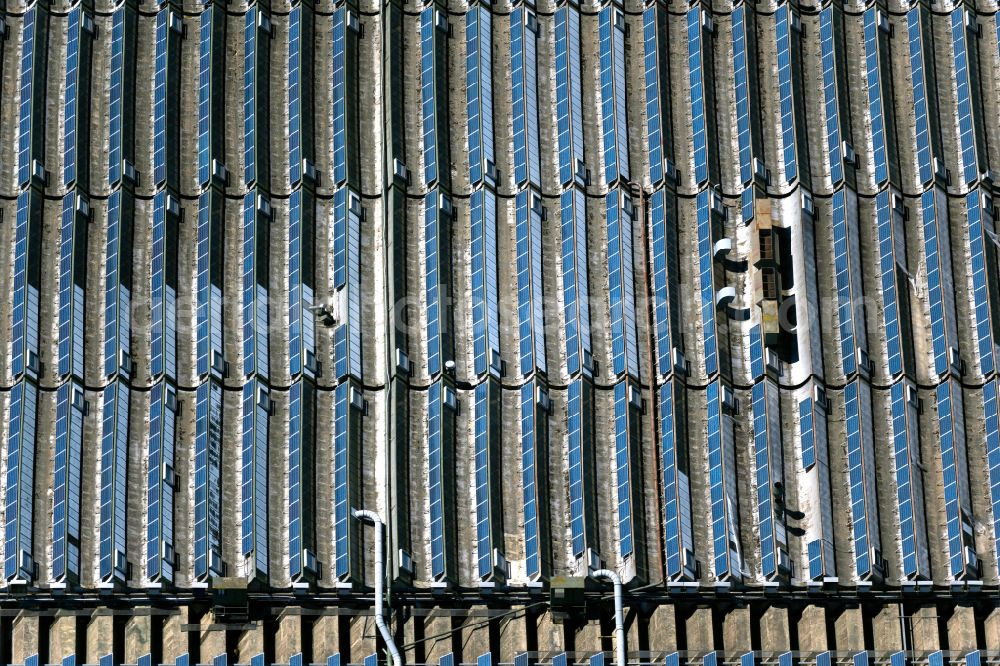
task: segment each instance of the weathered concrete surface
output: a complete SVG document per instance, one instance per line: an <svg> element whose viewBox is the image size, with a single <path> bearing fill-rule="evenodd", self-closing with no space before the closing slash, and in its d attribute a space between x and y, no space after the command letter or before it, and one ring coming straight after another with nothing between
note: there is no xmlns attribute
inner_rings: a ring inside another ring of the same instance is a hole
<svg viewBox="0 0 1000 666"><path fill-rule="evenodd" d="M883 607L872 619L872 630L874 641L874 648L877 654L883 655L898 651L903 648L903 642L900 618L901 609L899 605L890 604Z"/></svg>
<svg viewBox="0 0 1000 666"><path fill-rule="evenodd" d="M210 611L202 616L200 622L200 654L203 662L209 662L214 657L222 654L226 654L226 631L224 626L217 623L214 613Z"/></svg>
<svg viewBox="0 0 1000 666"><path fill-rule="evenodd" d="M772 607L765 610L760 620L760 644L762 652L783 652L791 649L790 638L788 609L780 607Z"/></svg>
<svg viewBox="0 0 1000 666"><path fill-rule="evenodd" d="M809 606L804 608L797 624L799 643L799 649L804 651L819 652L828 650L827 627L827 613L825 608L817 606Z"/></svg>
<svg viewBox="0 0 1000 666"><path fill-rule="evenodd" d="M262 622L256 622L250 627L246 628L240 633L237 645L237 655L238 663L245 664L249 664L252 657L259 654L264 654L265 650L265 629ZM288 663L288 659L281 660L276 657L276 663ZM275 654L277 655L278 642L276 638L275 643ZM297 638L300 638L301 634L297 634Z"/></svg>
<svg viewBox="0 0 1000 666"><path fill-rule="evenodd" d="M471 663L479 656L490 651L490 629L491 622L489 610L486 606L471 606L470 613L461 619L460 642L460 656L464 662Z"/></svg>
<svg viewBox="0 0 1000 666"><path fill-rule="evenodd" d="M164 619L160 616L154 616L146 614L132 616L127 622L125 629L125 662L131 664L137 663L139 657L150 652L150 648L152 637L153 622L160 623Z"/></svg>
<svg viewBox="0 0 1000 666"><path fill-rule="evenodd" d="M114 615L108 610L98 609L92 616L87 626L87 655L94 655L95 659L108 654L113 654L114 642Z"/></svg>
<svg viewBox="0 0 1000 666"><path fill-rule="evenodd" d="M727 651L735 653L744 653L751 650L750 608L746 607L732 609L727 613L723 622L723 645Z"/></svg>
<svg viewBox="0 0 1000 666"><path fill-rule="evenodd" d="M76 613L58 612L49 629L49 661L54 664L61 664L63 658L76 653L78 618Z"/></svg>
<svg viewBox="0 0 1000 666"><path fill-rule="evenodd" d="M374 616L369 614L350 616L349 623L350 649L350 658L352 662L360 663L365 656L374 653L376 649L378 631L374 620Z"/></svg>
<svg viewBox="0 0 1000 666"><path fill-rule="evenodd" d="M949 650L963 653L977 649L976 623L974 609L968 606L957 606L948 620L947 625L947 642ZM993 646L999 643L992 643Z"/></svg>
<svg viewBox="0 0 1000 666"><path fill-rule="evenodd" d="M713 624L713 608L696 608L686 622L687 647L689 652L706 652L716 649Z"/></svg>
<svg viewBox="0 0 1000 666"><path fill-rule="evenodd" d="M13 622L12 645L12 658L15 663L24 663L26 657L38 653L40 625L40 620L37 615L23 610L15 618Z"/></svg>
<svg viewBox="0 0 1000 666"><path fill-rule="evenodd" d="M291 656L302 652L303 619L298 609L286 609L277 618L278 627L274 639L274 656L276 663L282 664L289 663Z"/></svg>
<svg viewBox="0 0 1000 666"><path fill-rule="evenodd" d="M333 614L317 615L312 624L312 639L314 655L332 655L340 652L341 638L341 616Z"/></svg>
<svg viewBox="0 0 1000 666"><path fill-rule="evenodd" d="M504 663L512 663L516 655L527 650L528 617L524 608L513 609L516 613L502 618L497 621L499 626L499 662Z"/></svg>
<svg viewBox="0 0 1000 666"><path fill-rule="evenodd" d="M835 620L836 650L859 651L865 649L864 632L864 621L862 609L855 606L855 608L845 608Z"/></svg>
<svg viewBox="0 0 1000 666"><path fill-rule="evenodd" d="M912 629L913 642L911 649L916 652L933 652L941 649L941 641L939 635L939 619L938 609L934 607L921 607L913 612L910 618Z"/></svg>

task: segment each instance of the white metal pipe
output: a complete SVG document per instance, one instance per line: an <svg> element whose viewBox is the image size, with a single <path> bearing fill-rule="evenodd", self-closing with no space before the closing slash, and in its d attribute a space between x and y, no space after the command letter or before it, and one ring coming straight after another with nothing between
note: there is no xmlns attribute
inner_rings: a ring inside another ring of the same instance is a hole
<svg viewBox="0 0 1000 666"><path fill-rule="evenodd" d="M596 578L605 578L611 581L614 586L615 620L616 642L616 666L627 666L624 621L623 598L623 586L620 576L614 571L607 569L601 569L592 571L592 576Z"/></svg>
<svg viewBox="0 0 1000 666"><path fill-rule="evenodd" d="M383 615L383 605L385 570L384 562L383 529L383 522L380 516L376 512L368 510L353 510L354 517L364 522L371 522L375 528L375 619L376 625L385 642L393 664L397 666L404 666L404 662L393 639Z"/></svg>

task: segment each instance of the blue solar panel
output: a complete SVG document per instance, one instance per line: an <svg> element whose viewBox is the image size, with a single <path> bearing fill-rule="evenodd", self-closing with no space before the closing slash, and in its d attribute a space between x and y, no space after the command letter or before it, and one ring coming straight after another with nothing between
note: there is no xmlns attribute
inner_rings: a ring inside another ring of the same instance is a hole
<svg viewBox="0 0 1000 666"><path fill-rule="evenodd" d="M334 275L335 285L346 293L346 316L335 330L335 369L337 377L342 380L349 375L362 381L362 337L363 333L361 307L361 235L362 215L357 204L358 198L356 194L345 187L338 190L334 198Z"/></svg>
<svg viewBox="0 0 1000 666"><path fill-rule="evenodd" d="M168 18L171 12L170 8L163 8L157 14L155 31L154 86L153 122L154 128L153 145L154 181L157 185L166 179L166 121L167 87Z"/></svg>
<svg viewBox="0 0 1000 666"><path fill-rule="evenodd" d="M666 567L668 577L674 579L684 575L693 575L693 562L689 562L685 550L693 552L691 503L687 470L681 468L681 461L687 458L686 451L679 450L687 444L675 427L675 383L669 382L659 387L659 431L662 455L664 506L664 524ZM684 388L678 385L677 390L681 392Z"/></svg>
<svg viewBox="0 0 1000 666"><path fill-rule="evenodd" d="M117 580L125 581L127 575L126 526L127 461L129 430L129 411L130 389L123 381L114 381L103 391L102 440L101 448L100 523L100 575L103 581Z"/></svg>
<svg viewBox="0 0 1000 666"><path fill-rule="evenodd" d="M477 4L472 6L466 14L466 93L468 120L468 137L470 168L470 180L474 185L486 178L491 185L496 185L486 170L494 161L492 62L492 23L490 10Z"/></svg>
<svg viewBox="0 0 1000 666"><path fill-rule="evenodd" d="M832 200L832 221L834 261L834 267L836 275L837 303L843 369L844 375L851 375L857 368L854 320L854 309L855 305L853 293L860 285L856 287L853 283L856 270L853 266L852 245L854 244L849 236L851 227L848 222L845 198L845 191L841 189L834 193Z"/></svg>
<svg viewBox="0 0 1000 666"><path fill-rule="evenodd" d="M645 102L647 120L648 148L650 179L653 183L658 183L663 178L664 150L664 124L669 124L668 109L660 108L662 104L660 86L659 58L661 50L666 47L659 44L658 19L659 6L654 4L645 9L643 13L643 43Z"/></svg>
<svg viewBox="0 0 1000 666"><path fill-rule="evenodd" d="M213 334L212 307L211 260L212 224L210 206L211 191L200 194L198 208L197 245L197 368L199 375L207 375L211 368ZM220 344L216 351L223 351ZM216 224L221 224L222 220L217 220ZM218 340L221 343L221 332Z"/></svg>
<svg viewBox="0 0 1000 666"><path fill-rule="evenodd" d="M555 15L556 99L560 182L564 185L574 180L577 175L577 162L584 159L583 148L582 97L580 47L580 17L576 8L562 7L557 10Z"/></svg>
<svg viewBox="0 0 1000 666"><path fill-rule="evenodd" d="M843 161L841 147L838 100L837 95L837 78L834 42L833 7L826 7L819 14L820 32L821 60L823 71L823 84L825 123L827 146L827 156L829 161L831 180L835 186L843 177Z"/></svg>
<svg viewBox="0 0 1000 666"><path fill-rule="evenodd" d="M350 386L345 383L339 385L335 392L334 415L334 453L333 457L334 485L334 526L335 548L335 573L341 579L351 574L350 541L351 533L350 529L351 511L350 472L351 457L349 420L350 416L349 398Z"/></svg>
<svg viewBox="0 0 1000 666"><path fill-rule="evenodd" d="M566 340L566 360L567 370L571 375L578 372L585 366L584 359L590 352L589 290L585 204L586 197L583 192L574 188L563 193L561 197L561 217L563 309Z"/></svg>
<svg viewBox="0 0 1000 666"><path fill-rule="evenodd" d="M428 485L430 516L431 556L431 573L436 578L444 577L446 570L445 554L444 495L445 474L444 465L444 455L443 408L442 400L443 384L439 381L428 387L428 420L427 424L428 450Z"/></svg>
<svg viewBox="0 0 1000 666"><path fill-rule="evenodd" d="M332 68L333 90L332 106L333 154L333 182L342 185L347 179L347 139L346 118L347 96L347 48L345 15L349 10L345 7L339 7L332 13Z"/></svg>
<svg viewBox="0 0 1000 666"><path fill-rule="evenodd" d="M210 175L210 148L212 94L212 45L214 6L210 5L202 13L200 17L199 40L198 128L198 172L199 182L203 185L208 182Z"/></svg>
<svg viewBox="0 0 1000 666"><path fill-rule="evenodd" d="M714 255L708 190L702 190L697 196L697 247L700 277L699 281L701 324L704 331L703 347L705 371L709 376L718 371L718 357L715 315L716 306L714 280Z"/></svg>
<svg viewBox="0 0 1000 666"><path fill-rule="evenodd" d="M436 49L445 48L446 44L438 44L435 26L435 15L439 10L434 7L428 7L421 12L421 90L423 130L424 181L429 187L438 179L437 111L436 90L438 73L436 73L437 56Z"/></svg>
<svg viewBox="0 0 1000 666"><path fill-rule="evenodd" d="M632 218L624 206L619 204L620 194L616 189L606 196L606 218L608 238L608 265L611 326L612 366L614 373L619 376L627 373L630 377L639 378L638 349L636 325L634 262L632 240Z"/></svg>
<svg viewBox="0 0 1000 666"><path fill-rule="evenodd" d="M800 428L800 444L802 452L802 466L804 470L808 470L815 464L816 460L813 427L813 407L811 397L803 400L799 402Z"/></svg>
<svg viewBox="0 0 1000 666"><path fill-rule="evenodd" d="M78 84L80 73L80 47L82 6L78 5L70 10L67 27L67 42L64 111L63 144L63 183L68 186L76 180L77 138L77 112L79 92Z"/></svg>
<svg viewBox="0 0 1000 666"><path fill-rule="evenodd" d="M301 35L301 13L303 8L299 5L294 5L289 15L288 40L288 121L290 181L294 184L301 179L302 159L302 131L301 126L302 100L301 61L303 49Z"/></svg>
<svg viewBox="0 0 1000 666"><path fill-rule="evenodd" d="M130 359L130 338L131 292L129 286L121 282L121 265L127 261L131 261L131 248L125 243L132 238L131 226L132 220L122 214L121 191L116 191L110 197L108 211L108 222L106 247L105 300L105 374L109 376L121 372L128 377L129 369L125 359Z"/></svg>
<svg viewBox="0 0 1000 666"><path fill-rule="evenodd" d="M599 14L599 58L601 123L603 139L603 153L606 184L614 183L619 177L627 180L629 176L629 159L627 137L625 99L625 33L624 14L615 7L603 7Z"/></svg>
<svg viewBox="0 0 1000 666"><path fill-rule="evenodd" d="M445 224L441 224L438 205L438 191L434 188L425 197L424 229L425 257L425 288L427 327L426 333L428 346L427 355L428 373L433 376L441 371L443 365L442 352L443 354L442 339L444 323L444 306L442 299L441 273L448 258L442 255L441 250L448 219L444 220Z"/></svg>
<svg viewBox="0 0 1000 666"><path fill-rule="evenodd" d="M524 533L526 557L526 572L529 577L536 577L542 573L542 557L540 541L543 534L539 519L539 512L547 498L539 496L544 484L544 441L539 441L539 435L547 426L546 417L536 407L536 382L530 382L520 388L520 424L522 479L522 491L524 515Z"/></svg>
<svg viewBox="0 0 1000 666"><path fill-rule="evenodd" d="M911 434L907 417L906 388L902 382L898 382L890 388L891 404L891 423L893 438L896 496L902 553L902 571L904 576L911 577L929 574L926 536L922 510L923 497L919 450L915 432Z"/></svg>
<svg viewBox="0 0 1000 666"><path fill-rule="evenodd" d="M941 384L936 388L937 419L945 509L950 570L952 577L958 578L966 574L966 545L966 532L971 542L973 527L970 519L971 507L966 451L963 402L960 389L952 380Z"/></svg>
<svg viewBox="0 0 1000 666"><path fill-rule="evenodd" d="M927 287L927 297L930 320L935 371L939 376L948 370L948 336L945 322L943 272L948 239L940 235L937 217L935 192L931 190L921 194L921 205Z"/></svg>
<svg viewBox="0 0 1000 666"><path fill-rule="evenodd" d="M906 14L909 61L914 101L914 115L916 134L917 157L920 181L926 184L933 178L932 153L929 128L927 84L924 71L921 34L920 7L915 7Z"/></svg>
<svg viewBox="0 0 1000 666"><path fill-rule="evenodd" d="M662 188L654 191L649 202L651 237L651 251L653 287L653 312L655 320L656 344L658 371L661 375L669 375L673 370L672 352L674 345L673 315L679 307L677 300L679 276L679 261L675 231L676 220L669 218L666 203L667 192Z"/></svg>
<svg viewBox="0 0 1000 666"><path fill-rule="evenodd" d="M966 44L967 38L965 23L966 8L961 6L951 12L951 27L957 99L957 114L963 182L972 183L978 176L978 168L970 80L969 62L970 58Z"/></svg>
<svg viewBox="0 0 1000 666"><path fill-rule="evenodd" d="M123 119L122 115L124 91L123 86L124 77L123 73L124 61L124 26L125 10L123 6L115 9L112 17L109 106L109 144L108 181L112 186L121 179L122 159Z"/></svg>
<svg viewBox="0 0 1000 666"><path fill-rule="evenodd" d="M987 283L987 265L985 253L986 234L983 224L979 190L974 190L966 196L970 256L969 263L973 285L972 293L974 312L974 336L979 355L980 372L985 376L994 370L994 360L989 298Z"/></svg>
<svg viewBox="0 0 1000 666"><path fill-rule="evenodd" d="M779 104L780 110L780 127L785 178L788 183L792 182L797 176L795 132L795 122L793 113L792 84L792 63L790 25L793 11L789 2L779 7L775 15Z"/></svg>
<svg viewBox="0 0 1000 666"><path fill-rule="evenodd" d="M740 177L741 183L745 186L749 185L753 177L753 160L751 139L747 41L745 18L746 9L742 4L734 8L732 17L733 27L733 62L736 108Z"/></svg>
<svg viewBox="0 0 1000 666"><path fill-rule="evenodd" d="M511 76L514 148L514 177L517 184L528 182L540 187L540 164L536 45L537 34L534 21L528 21L532 11L525 7L518 7L511 14Z"/></svg>
<svg viewBox="0 0 1000 666"><path fill-rule="evenodd" d="M35 73L34 68L36 29L36 14L38 10L34 4L26 9L23 20L20 77L20 89L18 139L18 184L23 186L28 182L31 176L33 117L33 93ZM46 48L42 44L39 49ZM44 127L37 130L43 131Z"/></svg>
<svg viewBox="0 0 1000 666"><path fill-rule="evenodd" d="M268 571L268 505L267 501L268 457L269 398L265 387L256 380L251 380L243 386L242 406L241 522L242 554L246 557L252 557L253 569L251 576L257 573L266 575ZM301 443L289 438L288 462L289 476L289 531L293 531L302 515L294 510L293 499L300 490ZM294 555L290 538L290 558Z"/></svg>
<svg viewBox="0 0 1000 666"><path fill-rule="evenodd" d="M615 460L617 493L617 511L620 552L623 558L631 555L633 551L632 489L633 479L631 441L632 434L630 430L637 426L631 425L630 390L637 390L624 381L615 385L614 394Z"/></svg>
<svg viewBox="0 0 1000 666"><path fill-rule="evenodd" d="M199 386L196 393L195 474L195 519L194 530L195 576L203 580L211 574L222 575L221 526L221 437L223 425L222 414L222 388L213 380L209 380Z"/></svg>
<svg viewBox="0 0 1000 666"><path fill-rule="evenodd" d="M491 483L495 483L500 471L495 465L495 460L498 456L499 441L491 441L499 431L491 420L499 417L499 396L495 394L498 389L492 386L491 382L487 381L477 386L474 392L474 429L476 508L476 534L478 573L481 579L487 579L493 573L493 548L499 548L502 552L503 542L494 543L494 522L499 520L500 507L494 505L491 489ZM491 413L491 402L496 402L495 413Z"/></svg>
<svg viewBox="0 0 1000 666"><path fill-rule="evenodd" d="M845 386L844 391L850 503L856 574L864 580L872 573L876 563L872 561L872 551L880 546L875 501L875 467L873 445L871 440L870 403L869 389L861 380L857 379Z"/></svg>
<svg viewBox="0 0 1000 666"><path fill-rule="evenodd" d="M687 14L688 62L689 77L691 125L693 142L695 177L696 182L700 184L708 179L707 125L703 68L701 14L702 10L699 6L689 10Z"/></svg>
<svg viewBox="0 0 1000 666"><path fill-rule="evenodd" d="M60 232L59 281L59 337L58 358L59 375L64 376L72 374L78 378L83 378L86 280L86 270L79 268L78 258L86 253L87 241L87 221L77 221L75 192L70 192L63 196L63 207Z"/></svg>
<svg viewBox="0 0 1000 666"><path fill-rule="evenodd" d="M900 336L899 307L897 300L896 265L893 215L890 206L888 190L884 190L876 196L876 223L881 279L880 283L881 287L882 305L880 309L883 319L889 372L894 376L902 372L902 352Z"/></svg>
<svg viewBox="0 0 1000 666"><path fill-rule="evenodd" d="M82 387L73 382L61 385L57 391L55 456L54 463L52 564L52 575L55 580L63 580L67 577L78 580L80 573L80 530L83 432L84 404Z"/></svg>
<svg viewBox="0 0 1000 666"><path fill-rule="evenodd" d="M723 387L717 378L706 387L708 461L711 504L711 523L715 576L720 579L739 574L742 568L742 563L739 546L738 522L736 513L737 505L735 461L731 429L723 421L721 392Z"/></svg>
<svg viewBox="0 0 1000 666"><path fill-rule="evenodd" d="M529 375L536 367L544 373L546 366L545 362L542 272L542 215L536 206L531 205L534 194L522 189L516 196L516 219L515 223L518 314L520 373Z"/></svg>
<svg viewBox="0 0 1000 666"><path fill-rule="evenodd" d="M568 411L567 420L569 490L570 508L570 520L573 554L578 557L583 554L586 548L585 526L584 461L584 449L586 445L584 431L583 380L577 379L569 384L567 392Z"/></svg>
<svg viewBox="0 0 1000 666"><path fill-rule="evenodd" d="M998 410L997 381L993 379L983 385L983 406L985 433L985 442L989 474L990 496L990 505L992 509L995 544L999 546L996 540L1000 539L1000 416Z"/></svg>
<svg viewBox="0 0 1000 666"><path fill-rule="evenodd" d="M257 72L257 31L258 13L260 9L256 6L252 6L247 11L244 21L244 56L243 60L244 88L244 128L243 132L244 172L244 181L247 185L256 181L257 124L256 109L257 88L256 84Z"/></svg>
<svg viewBox="0 0 1000 666"><path fill-rule="evenodd" d="M176 397L174 389L164 382L159 382L150 390L150 406L148 462L147 519L147 576L152 580L163 579L169 581L173 580L174 558L173 512L174 498L174 468Z"/></svg>
<svg viewBox="0 0 1000 666"><path fill-rule="evenodd" d="M868 105L868 111L871 123L871 135L876 183L882 183L888 179L888 171L886 149L886 138L882 104L882 95L879 65L877 15L880 10L873 7L864 12L864 43Z"/></svg>
<svg viewBox="0 0 1000 666"><path fill-rule="evenodd" d="M270 222L257 212L256 200L258 195L254 190L245 195L243 205L243 264L242 271L244 371L247 376L256 375L266 379L269 373L269 278Z"/></svg>
<svg viewBox="0 0 1000 666"><path fill-rule="evenodd" d="M780 428L780 416L778 406L777 386L767 379L760 379L753 386L751 392L755 463L756 495L759 522L758 529L762 573L766 577L772 577L778 574L778 548L786 546L784 521L774 503L773 494L778 483L783 483ZM758 361L751 350L751 363Z"/></svg>
<svg viewBox="0 0 1000 666"><path fill-rule="evenodd" d="M493 358L499 358L499 303L497 267L497 238L496 195L488 189L476 189L470 198L471 218L471 276L474 367L477 374L482 375L491 370L499 376L499 368L494 368Z"/></svg>
<svg viewBox="0 0 1000 666"><path fill-rule="evenodd" d="M176 263L176 249L172 246L168 248L168 237L176 237L177 219L167 219L166 202L166 194L161 191L154 196L153 227L151 309L151 373L155 378L164 375L172 379L176 378L176 305L177 297L175 285L167 280L167 262Z"/></svg>
<svg viewBox="0 0 1000 666"><path fill-rule="evenodd" d="M11 374L17 376L24 372L29 349L28 332L33 325L29 320L29 310L33 309L29 303L29 297L32 287L28 286L27 266L28 262L29 210L31 203L31 190L19 193L17 200L15 231L13 293L11 358ZM110 210L109 212L109 238L112 231ZM114 267L109 265L108 272Z"/></svg>

